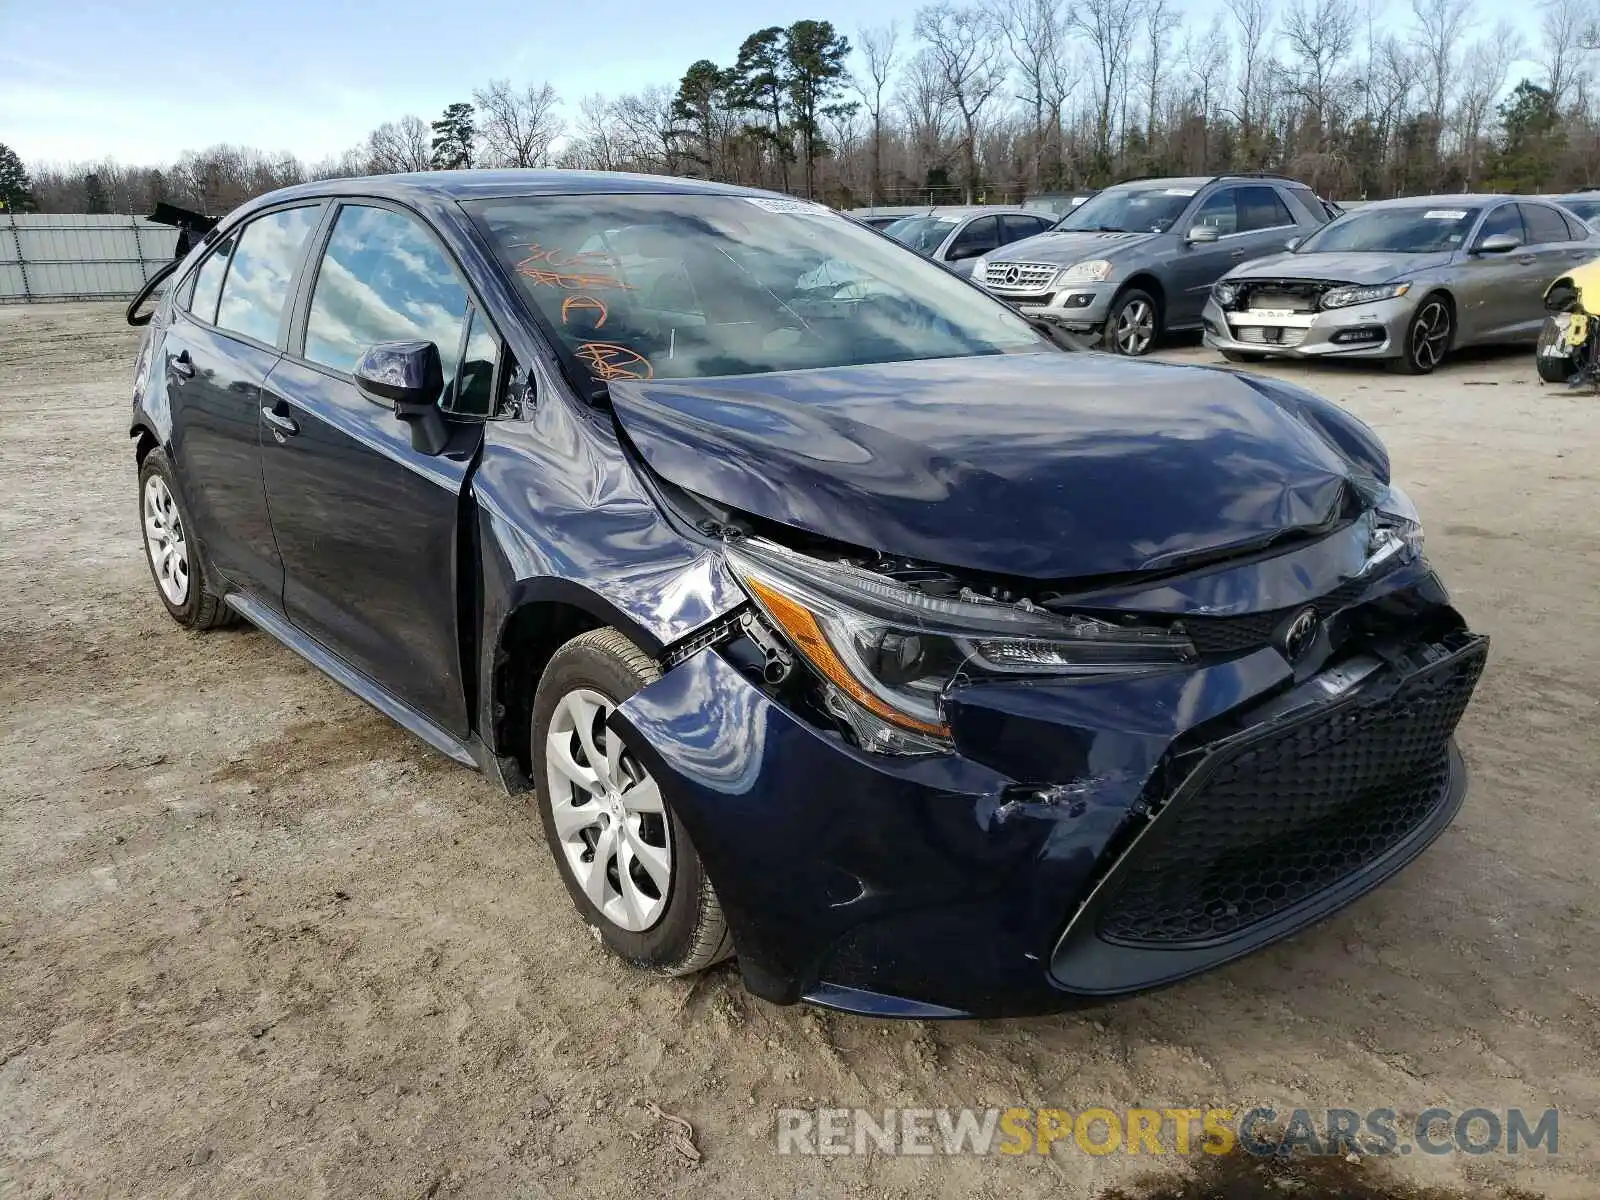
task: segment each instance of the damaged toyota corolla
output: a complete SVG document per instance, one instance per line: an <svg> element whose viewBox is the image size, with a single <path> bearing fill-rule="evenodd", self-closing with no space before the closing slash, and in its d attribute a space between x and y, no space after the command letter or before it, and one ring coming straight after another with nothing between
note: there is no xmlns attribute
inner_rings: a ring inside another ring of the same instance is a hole
<svg viewBox="0 0 1600 1200"><path fill-rule="evenodd" d="M1424 556L1420 520L1372 431L1332 403L1268 377L1062 351L1003 303L877 234L813 204L700 181L516 170L328 181L269 194L226 217L180 265L148 322L132 415L144 539L161 602L182 625L202 629L244 616L444 753L536 798L549 851L580 915L607 948L637 966L683 975L732 955L753 994L883 1016L933 1017L1044 1012L1168 983L1240 956L1319 920L1396 872L1441 833L1461 805L1466 776L1453 736L1486 658Z"/></svg>

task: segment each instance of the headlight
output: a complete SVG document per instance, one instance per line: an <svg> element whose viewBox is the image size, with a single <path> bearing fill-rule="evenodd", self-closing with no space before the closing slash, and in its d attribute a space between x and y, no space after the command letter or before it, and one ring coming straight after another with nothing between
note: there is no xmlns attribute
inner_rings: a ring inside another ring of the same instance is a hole
<svg viewBox="0 0 1600 1200"><path fill-rule="evenodd" d="M947 751L950 734L942 710L942 698L953 685L981 679L1144 672L1188 663L1196 654L1187 638L1160 628L1120 625L1092 617L1059 614L1025 602L1013 604L987 600L964 588L956 597L934 596L865 570L800 555L769 542L752 539L727 549L727 561L754 600L823 680L825 705L854 731L864 748L905 755Z"/></svg>
<svg viewBox="0 0 1600 1200"><path fill-rule="evenodd" d="M1106 260L1090 260L1071 265L1057 274L1055 282L1059 284L1067 283L1100 282L1109 278L1113 270L1112 262Z"/></svg>
<svg viewBox="0 0 1600 1200"><path fill-rule="evenodd" d="M1391 484L1374 507L1372 531L1366 570L1371 570L1381 564L1397 558L1404 562L1421 556L1424 550L1425 536L1419 513L1410 497L1399 485Z"/></svg>
<svg viewBox="0 0 1600 1200"><path fill-rule="evenodd" d="M1407 294L1411 286L1408 282L1367 286L1345 286L1332 289L1323 295L1321 304L1324 310L1398 298Z"/></svg>
<svg viewBox="0 0 1600 1200"><path fill-rule="evenodd" d="M982 283L986 281L988 265L988 260L986 256L980 256L973 264L972 278L976 281Z"/></svg>
<svg viewBox="0 0 1600 1200"><path fill-rule="evenodd" d="M1227 282L1219 282L1213 286L1213 298L1219 306L1225 308L1230 307L1238 298L1238 289L1235 284Z"/></svg>

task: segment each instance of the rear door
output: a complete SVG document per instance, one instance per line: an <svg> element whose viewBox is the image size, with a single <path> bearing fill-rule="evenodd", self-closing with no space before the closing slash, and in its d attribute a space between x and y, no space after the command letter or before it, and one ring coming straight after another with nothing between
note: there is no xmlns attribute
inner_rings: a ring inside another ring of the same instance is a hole
<svg viewBox="0 0 1600 1200"><path fill-rule="evenodd" d="M1040 217L1022 214L1006 214L1001 216L1001 245L1007 245L1046 232L1053 223Z"/></svg>
<svg viewBox="0 0 1600 1200"><path fill-rule="evenodd" d="M273 527L283 563L283 611L297 627L398 699L458 737L468 734L459 602L461 541L460 496L482 435L481 422L452 420L452 440L442 455L428 456L412 448L409 427L356 390L351 371L371 344L401 340L431 340L440 352L449 396L466 391L485 374L481 361L464 384L458 370L470 338L474 359L497 356L499 341L484 317L469 318L469 293L457 266L430 228L417 215L379 201L343 202L302 294L288 352L268 378L263 394L263 468Z"/></svg>
<svg viewBox="0 0 1600 1200"><path fill-rule="evenodd" d="M321 204L282 208L260 216L222 238L179 290L178 314L163 338L162 356L172 420L174 457L180 486L208 562L232 585L276 605L281 587L281 565L274 542L262 484L259 422L260 388L279 356L293 282L311 232L320 218Z"/></svg>
<svg viewBox="0 0 1600 1200"><path fill-rule="evenodd" d="M1566 272L1593 256L1593 245L1573 237L1573 232L1563 214L1552 206L1524 200L1519 205L1528 237L1525 249L1535 257L1535 268L1519 328L1519 334L1535 340L1544 318L1543 295L1549 284Z"/></svg>

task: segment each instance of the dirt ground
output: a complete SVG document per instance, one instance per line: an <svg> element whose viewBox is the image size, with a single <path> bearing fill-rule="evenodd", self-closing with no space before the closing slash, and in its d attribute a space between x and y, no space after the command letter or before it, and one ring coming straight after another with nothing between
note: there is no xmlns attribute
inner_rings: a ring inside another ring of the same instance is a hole
<svg viewBox="0 0 1600 1200"><path fill-rule="evenodd" d="M1288 943L1181 986L1077 1016L1006 1022L889 1025L754 1001L727 966L695 982L648 979L608 960L579 924L546 853L535 810L428 750L264 635L247 628L194 637L165 617L141 555L126 418L135 336L112 305L0 307L0 1042L0 1196L250 1196L1089 1196L1160 1164L1123 1155L1004 1159L779 1157L773 1111L783 1106L1232 1105L1561 1109L1561 1155L1396 1158L1397 1178L1488 1195L1514 1184L1551 1199L1600 1195L1600 786L1600 400L1537 386L1528 353L1473 358L1420 381L1357 367L1279 369L1346 404L1382 432L1428 524L1429 549L1472 624L1494 636L1491 663L1460 736L1475 779L1462 815L1434 848L1384 889ZM691 1167L646 1101L691 1120L703 1161ZM1211 362L1198 347L1169 355Z"/></svg>

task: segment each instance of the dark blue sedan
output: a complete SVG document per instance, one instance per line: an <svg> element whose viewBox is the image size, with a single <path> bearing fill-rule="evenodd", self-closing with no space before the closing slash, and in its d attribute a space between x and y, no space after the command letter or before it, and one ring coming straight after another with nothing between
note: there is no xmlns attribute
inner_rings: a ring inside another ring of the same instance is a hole
<svg viewBox="0 0 1600 1200"><path fill-rule="evenodd" d="M1394 873L1439 835L1461 804L1466 776L1452 736L1486 659L1425 558L1420 523L1373 432L1333 404L1269 378L1062 351L1010 308L906 249L814 204L710 182L511 170L327 181L268 194L226 217L183 261L149 322L136 373L132 419L142 532L159 598L178 623L196 630L248 619L441 751L531 798L579 917L629 963L681 975L734 955L752 993L878 1015L929 1017L1042 1011L1172 982L1310 925Z"/></svg>

